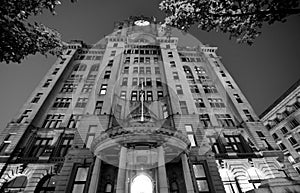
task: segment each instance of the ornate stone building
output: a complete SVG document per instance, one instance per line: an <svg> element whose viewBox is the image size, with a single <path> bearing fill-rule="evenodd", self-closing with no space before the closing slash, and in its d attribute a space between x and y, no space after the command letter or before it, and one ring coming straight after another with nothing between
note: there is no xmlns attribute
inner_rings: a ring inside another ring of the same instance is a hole
<svg viewBox="0 0 300 193"><path fill-rule="evenodd" d="M284 155L288 157L289 161L293 164L293 166L298 172L300 174L300 120L300 80L295 83L282 95L267 109L260 115L261 119L265 126L267 128L279 147L284 153Z"/></svg>
<svg viewBox="0 0 300 193"><path fill-rule="evenodd" d="M222 63L216 52L217 48L205 45L189 35L184 35L174 29L164 28L157 24L154 19L141 17L115 23L114 32L95 44L88 45L80 41L70 42L62 57L57 60L32 94L18 115L1 130L0 139L0 192L16 192L37 193L41 192L70 193L213 193L261 192L268 190L275 192L296 191L299 186L297 173L285 158L266 128L260 121L243 94Z"/></svg>

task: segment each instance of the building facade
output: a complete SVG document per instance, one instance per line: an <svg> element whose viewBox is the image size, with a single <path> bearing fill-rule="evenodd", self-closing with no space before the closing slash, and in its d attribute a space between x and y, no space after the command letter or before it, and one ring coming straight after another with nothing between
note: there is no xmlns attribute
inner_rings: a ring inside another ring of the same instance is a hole
<svg viewBox="0 0 300 193"><path fill-rule="evenodd" d="M300 80L295 83L281 96L267 109L260 115L261 119L265 126L267 128L279 147L289 159L293 166L298 172L300 175L300 112Z"/></svg>
<svg viewBox="0 0 300 193"><path fill-rule="evenodd" d="M296 191L300 186L298 182L299 176L279 149L266 127L262 124L245 97L222 63L216 52L217 48L205 45L170 28L162 28L153 18L133 17L123 22L115 22L114 32L92 46L79 41L70 42L62 57L57 60L32 94L18 115L1 130L0 137L0 192L16 192L37 193L41 192L70 193L215 193L267 192L287 192ZM188 42L197 43L191 47Z"/></svg>

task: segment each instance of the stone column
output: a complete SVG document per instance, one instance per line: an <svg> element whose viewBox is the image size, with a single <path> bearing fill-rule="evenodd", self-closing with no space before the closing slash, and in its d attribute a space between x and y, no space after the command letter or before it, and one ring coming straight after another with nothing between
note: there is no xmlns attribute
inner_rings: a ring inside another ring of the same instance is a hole
<svg viewBox="0 0 300 193"><path fill-rule="evenodd" d="M125 147L121 147L119 161L119 168L117 180L117 184L116 193L125 193L125 189L126 175L126 164L127 158L126 160L127 149Z"/></svg>
<svg viewBox="0 0 300 193"><path fill-rule="evenodd" d="M191 174L188 162L187 157L185 153L184 152L181 156L183 171L185 183L186 185L187 193L194 193L194 190L192 181Z"/></svg>
<svg viewBox="0 0 300 193"><path fill-rule="evenodd" d="M165 164L164 154L164 150L162 146L161 146L159 147L158 148L158 170L159 186L159 192L162 193L168 193L168 189L167 178Z"/></svg>
<svg viewBox="0 0 300 193"><path fill-rule="evenodd" d="M101 162L100 158L96 156L95 163L93 169L92 175L91 177L91 181L89 186L89 190L88 193L96 193L97 191L99 178L100 178Z"/></svg>

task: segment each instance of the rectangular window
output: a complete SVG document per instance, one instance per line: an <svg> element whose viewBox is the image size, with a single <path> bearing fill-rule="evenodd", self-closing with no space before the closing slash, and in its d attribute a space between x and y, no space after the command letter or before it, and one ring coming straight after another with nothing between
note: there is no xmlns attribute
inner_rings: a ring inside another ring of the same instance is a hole
<svg viewBox="0 0 300 193"><path fill-rule="evenodd" d="M138 57L134 57L134 61L133 64L137 64L139 60L139 58Z"/></svg>
<svg viewBox="0 0 300 193"><path fill-rule="evenodd" d="M193 147L197 146L196 143L197 145L194 133L192 126L193 125L185 125L185 127L189 141L191 142L191 147Z"/></svg>
<svg viewBox="0 0 300 193"><path fill-rule="evenodd" d="M157 95L159 101L160 98L163 98L163 91L157 91Z"/></svg>
<svg viewBox="0 0 300 193"><path fill-rule="evenodd" d="M246 152L242 143L240 139L240 136L236 135L224 135L225 140L226 142L225 146L226 152L235 152L242 153Z"/></svg>
<svg viewBox="0 0 300 193"><path fill-rule="evenodd" d="M123 74L128 74L129 72L129 67L127 66L126 65L123 69Z"/></svg>
<svg viewBox="0 0 300 193"><path fill-rule="evenodd" d="M72 114L68 123L67 127L70 128L78 128L80 123L80 121L82 117L82 115L74 114Z"/></svg>
<svg viewBox="0 0 300 193"><path fill-rule="evenodd" d="M273 133L272 136L274 139L275 140L279 138L277 134L275 133Z"/></svg>
<svg viewBox="0 0 300 193"><path fill-rule="evenodd" d="M140 67L139 73L142 74L144 74L145 73L144 68L145 67Z"/></svg>
<svg viewBox="0 0 300 193"><path fill-rule="evenodd" d="M167 53L169 58L173 58L173 53L171 52L169 52Z"/></svg>
<svg viewBox="0 0 300 193"><path fill-rule="evenodd" d="M92 91L93 85L94 84L85 83L83 86L82 90L80 91L83 93L90 93Z"/></svg>
<svg viewBox="0 0 300 193"><path fill-rule="evenodd" d="M103 106L103 101L97 101L95 107L94 114L97 115L101 115L102 110Z"/></svg>
<svg viewBox="0 0 300 193"><path fill-rule="evenodd" d="M52 75L56 75L58 72L60 68L55 68L53 72L52 71Z"/></svg>
<svg viewBox="0 0 300 193"><path fill-rule="evenodd" d="M283 127L280 129L283 134L284 134L288 133L288 129L285 127Z"/></svg>
<svg viewBox="0 0 300 193"><path fill-rule="evenodd" d="M220 126L225 127L234 127L235 125L233 120L229 114L215 114L215 115Z"/></svg>
<svg viewBox="0 0 300 193"><path fill-rule="evenodd" d="M230 81L226 81L227 86L232 89L234 89L234 88L231 82Z"/></svg>
<svg viewBox="0 0 300 193"><path fill-rule="evenodd" d="M62 88L61 91L61 92L66 93L72 93L76 91L77 85L78 84L65 83Z"/></svg>
<svg viewBox="0 0 300 193"><path fill-rule="evenodd" d="M47 137L41 138L43 137L40 137L36 138L34 143L33 146L32 146L28 156L31 157L50 157L51 154L53 149L51 146L53 138L45 138Z"/></svg>
<svg viewBox="0 0 300 193"><path fill-rule="evenodd" d="M204 92L207 93L218 93L218 92L215 86L213 85L203 85Z"/></svg>
<svg viewBox="0 0 300 193"><path fill-rule="evenodd" d="M96 79L97 75L95 74L89 74L87 78L87 81L94 82Z"/></svg>
<svg viewBox="0 0 300 193"><path fill-rule="evenodd" d="M200 114L199 117L199 121L202 123L203 127L208 127L212 126L209 115L207 114Z"/></svg>
<svg viewBox="0 0 300 193"><path fill-rule="evenodd" d="M162 104L162 108L163 118L166 119L169 115L167 104L163 104L162 102L161 106Z"/></svg>
<svg viewBox="0 0 300 193"><path fill-rule="evenodd" d="M109 60L107 65L108 67L112 67L113 65L114 60Z"/></svg>
<svg viewBox="0 0 300 193"><path fill-rule="evenodd" d="M133 78L132 81L132 86L136 86L138 83L138 78Z"/></svg>
<svg viewBox="0 0 300 193"><path fill-rule="evenodd" d="M187 106L186 101L179 101L180 107L182 114L185 114L183 115L188 114L188 110Z"/></svg>
<svg viewBox="0 0 300 193"><path fill-rule="evenodd" d="M151 67L146 67L146 74L151 74Z"/></svg>
<svg viewBox="0 0 300 193"><path fill-rule="evenodd" d="M161 87L162 85L161 78L156 78L156 85L157 87Z"/></svg>
<svg viewBox="0 0 300 193"><path fill-rule="evenodd" d="M111 74L111 71L105 71L104 78L105 79L109 79Z"/></svg>
<svg viewBox="0 0 300 193"><path fill-rule="evenodd" d="M115 56L116 52L116 50L112 50L110 56Z"/></svg>
<svg viewBox="0 0 300 193"><path fill-rule="evenodd" d="M160 70L159 67L155 67L155 74L160 74Z"/></svg>
<svg viewBox="0 0 300 193"><path fill-rule="evenodd" d="M226 77L226 75L224 71L219 71L222 77Z"/></svg>
<svg viewBox="0 0 300 193"><path fill-rule="evenodd" d="M130 57L126 57L125 62L124 60L124 64L129 64L130 62Z"/></svg>
<svg viewBox="0 0 300 193"><path fill-rule="evenodd" d="M145 60L146 60L146 64L150 64L150 57L146 57ZM148 51L147 49L146 51Z"/></svg>
<svg viewBox="0 0 300 193"><path fill-rule="evenodd" d="M176 88L177 94L183 94L182 86L180 85L176 85Z"/></svg>
<svg viewBox="0 0 300 193"><path fill-rule="evenodd" d="M53 105L54 108L68 108L70 105L72 99L70 98L56 98L56 99Z"/></svg>
<svg viewBox="0 0 300 193"><path fill-rule="evenodd" d="M64 117L64 115L62 114L49 114L47 115L42 127L45 128L59 128L61 123L62 123L62 121Z"/></svg>
<svg viewBox="0 0 300 193"><path fill-rule="evenodd" d="M140 57L140 59L139 57L140 63L144 63L144 59L146 59L144 57Z"/></svg>
<svg viewBox="0 0 300 193"><path fill-rule="evenodd" d="M125 76L122 80L122 86L127 86L128 82L128 78L126 77Z"/></svg>
<svg viewBox="0 0 300 193"><path fill-rule="evenodd" d="M174 81L175 80L179 80L179 77L178 72L172 72L173 76Z"/></svg>
<svg viewBox="0 0 300 193"><path fill-rule="evenodd" d="M190 85L190 89L191 93L200 93L199 89L198 89L197 85Z"/></svg>
<svg viewBox="0 0 300 193"><path fill-rule="evenodd" d="M243 102L238 94L233 94L234 97L238 103L243 103Z"/></svg>
<svg viewBox="0 0 300 193"><path fill-rule="evenodd" d="M138 67L133 67L133 73L136 74L138 73Z"/></svg>
<svg viewBox="0 0 300 193"><path fill-rule="evenodd" d="M137 101L137 91L132 91L131 96L131 101Z"/></svg>
<svg viewBox="0 0 300 193"><path fill-rule="evenodd" d="M158 62L158 57L154 57L154 64L157 64Z"/></svg>
<svg viewBox="0 0 300 193"><path fill-rule="evenodd" d="M75 178L73 182L72 191L72 193L83 193L85 191L85 187L88 176L89 167L85 167L81 166L76 169L76 171Z"/></svg>
<svg viewBox="0 0 300 193"><path fill-rule="evenodd" d="M114 43L113 46L113 47L117 47L118 45L118 43Z"/></svg>
<svg viewBox="0 0 300 193"><path fill-rule="evenodd" d="M281 150L286 150L287 149L285 145L284 144L280 142L279 144L278 142L278 146L279 146Z"/></svg>
<svg viewBox="0 0 300 193"><path fill-rule="evenodd" d="M44 83L43 87L45 88L49 86L52 80L53 79L46 79L48 80Z"/></svg>
<svg viewBox="0 0 300 193"><path fill-rule="evenodd" d="M90 148L93 140L94 140L96 134L97 126L98 125L90 125L89 128L86 139L85 143L85 147L88 148Z"/></svg>
<svg viewBox="0 0 300 193"><path fill-rule="evenodd" d="M196 107L199 108L205 108L205 106L204 102L202 98L196 98L194 99Z"/></svg>
<svg viewBox="0 0 300 193"><path fill-rule="evenodd" d="M297 145L298 144L295 138L291 136L291 137L288 138L288 140L292 146Z"/></svg>
<svg viewBox="0 0 300 193"><path fill-rule="evenodd" d="M70 134L72 135L67 135L63 136L58 150L58 155L56 156L61 157L67 156L65 155L69 152L68 151L71 147L73 145L74 135Z"/></svg>
<svg viewBox="0 0 300 193"><path fill-rule="evenodd" d="M152 91L147 91L146 101L147 100L148 101L152 101L153 99L153 95Z"/></svg>
<svg viewBox="0 0 300 193"><path fill-rule="evenodd" d="M171 68L175 68L176 66L175 61L170 61L170 66Z"/></svg>
<svg viewBox="0 0 300 193"><path fill-rule="evenodd" d="M292 119L288 122L288 124L291 130L292 129L293 129L297 127L298 125L299 127L299 122L295 119L294 118Z"/></svg>
<svg viewBox="0 0 300 193"><path fill-rule="evenodd" d="M107 91L107 84L102 84L100 89L100 93L98 94L102 95L105 95Z"/></svg>
<svg viewBox="0 0 300 193"><path fill-rule="evenodd" d="M208 102L209 102L211 107L214 108L224 108L225 106L225 105L222 100L221 98L208 98Z"/></svg>
<svg viewBox="0 0 300 193"><path fill-rule="evenodd" d="M32 103L38 103L38 102L43 94L44 93L37 93L36 95L31 102Z"/></svg>
<svg viewBox="0 0 300 193"><path fill-rule="evenodd" d="M243 110L243 111L245 115L247 118L247 122L254 122L254 120L252 116L248 110L246 109Z"/></svg>
<svg viewBox="0 0 300 193"><path fill-rule="evenodd" d="M121 97L119 98L126 99L126 91L121 91L120 96Z"/></svg>
<svg viewBox="0 0 300 193"><path fill-rule="evenodd" d="M193 164L193 171L195 176L196 182L198 189L199 192L209 192L209 188L208 181L204 165L202 164Z"/></svg>
<svg viewBox="0 0 300 193"><path fill-rule="evenodd" d="M147 86L151 87L152 85L152 79L150 78L146 78L146 86Z"/></svg>
<svg viewBox="0 0 300 193"><path fill-rule="evenodd" d="M262 131L256 131L256 132L258 136L258 137L262 138L266 137L265 136Z"/></svg>
<svg viewBox="0 0 300 193"><path fill-rule="evenodd" d="M88 100L88 98L78 98L77 102L75 106L75 107L80 108L85 108L87 104Z"/></svg>

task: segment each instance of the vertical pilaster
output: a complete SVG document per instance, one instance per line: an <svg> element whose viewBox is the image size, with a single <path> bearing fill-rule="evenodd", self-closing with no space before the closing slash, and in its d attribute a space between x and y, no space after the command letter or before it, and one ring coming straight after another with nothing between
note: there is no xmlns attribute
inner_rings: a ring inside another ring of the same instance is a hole
<svg viewBox="0 0 300 193"><path fill-rule="evenodd" d="M126 173L126 160L127 149L125 147L121 147L120 153L119 164L119 168L117 180L117 184L116 193L125 193L125 189Z"/></svg>
<svg viewBox="0 0 300 193"><path fill-rule="evenodd" d="M162 146L161 146L159 147L158 148L158 169L159 185L159 192L162 193L168 193L168 189L167 178L165 164L164 154L164 150Z"/></svg>
<svg viewBox="0 0 300 193"><path fill-rule="evenodd" d="M194 193L194 191L191 175L189 166L186 154L184 152L181 156L183 171L185 183L186 185L187 193Z"/></svg>
<svg viewBox="0 0 300 193"><path fill-rule="evenodd" d="M91 180L89 187L89 189L88 193L96 193L97 191L98 183L100 176L101 162L100 158L96 157L95 162L93 169Z"/></svg>

